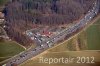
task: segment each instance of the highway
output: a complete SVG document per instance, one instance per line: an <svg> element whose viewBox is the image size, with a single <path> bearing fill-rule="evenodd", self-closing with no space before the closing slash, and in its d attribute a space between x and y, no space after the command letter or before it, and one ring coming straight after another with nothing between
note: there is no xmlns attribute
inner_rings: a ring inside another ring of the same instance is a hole
<svg viewBox="0 0 100 66"><path fill-rule="evenodd" d="M82 28L88 24L89 24L92 19L96 16L99 11L99 0L96 0L95 4L94 2L94 5L93 9L88 12L85 16L85 17L80 20L79 22L72 26L62 31L58 34L57 35L50 38L45 41L41 42L41 44L35 48L32 48L21 53L9 59L10 60L3 65L9 66L13 66L13 64L17 64L18 65L33 57L39 54L48 49L52 47L56 44L57 44L58 41L67 36L70 34L71 34L75 32L81 28Z"/></svg>

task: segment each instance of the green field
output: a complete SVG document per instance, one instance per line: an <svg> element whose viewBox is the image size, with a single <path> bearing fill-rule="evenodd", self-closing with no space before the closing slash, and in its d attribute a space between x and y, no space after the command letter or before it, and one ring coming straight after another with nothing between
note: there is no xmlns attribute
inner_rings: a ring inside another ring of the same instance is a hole
<svg viewBox="0 0 100 66"><path fill-rule="evenodd" d="M87 34L87 45L89 50L100 50L100 18L98 21L91 26L86 30Z"/></svg>
<svg viewBox="0 0 100 66"><path fill-rule="evenodd" d="M4 60L11 57L12 56L13 56L25 50L24 48L20 46L16 43L11 41L0 41L0 61Z"/></svg>

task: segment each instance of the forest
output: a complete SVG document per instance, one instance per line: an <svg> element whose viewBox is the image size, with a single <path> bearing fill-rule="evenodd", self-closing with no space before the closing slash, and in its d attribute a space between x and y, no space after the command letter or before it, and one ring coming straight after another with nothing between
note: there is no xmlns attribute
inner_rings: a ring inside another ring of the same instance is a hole
<svg viewBox="0 0 100 66"><path fill-rule="evenodd" d="M76 20L78 20L81 16L86 14L91 8L92 10L93 4L96 1L94 0L13 0L9 2L5 5L5 7L3 11L5 13L6 25L7 27L4 29L6 30L8 35L14 40L15 40L23 45L30 44L32 41L26 36L22 33L22 32L27 30L33 28L33 26L38 25L46 25L51 26L60 25L72 23Z"/></svg>

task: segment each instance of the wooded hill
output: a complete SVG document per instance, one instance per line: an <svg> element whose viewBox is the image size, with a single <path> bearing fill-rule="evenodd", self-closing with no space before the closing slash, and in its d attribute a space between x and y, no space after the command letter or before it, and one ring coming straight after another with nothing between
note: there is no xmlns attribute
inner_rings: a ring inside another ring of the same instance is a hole
<svg viewBox="0 0 100 66"><path fill-rule="evenodd" d="M34 28L32 27L36 24L37 25L49 25L51 26L55 25L59 25L73 23L73 21L77 20L81 17L79 16L85 15L88 11L90 9L93 7L93 4L95 0L12 0L12 2L9 2L7 3L5 8L3 12L5 13L5 17L7 22L6 23L7 28L5 29L10 37L15 40L24 45L27 44L29 44L31 42L29 38L27 38L24 34L23 36L22 32L28 29Z"/></svg>

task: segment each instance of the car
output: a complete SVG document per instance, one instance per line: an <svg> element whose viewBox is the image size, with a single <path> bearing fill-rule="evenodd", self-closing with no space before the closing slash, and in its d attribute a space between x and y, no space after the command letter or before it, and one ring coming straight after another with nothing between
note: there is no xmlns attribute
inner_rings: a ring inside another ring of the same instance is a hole
<svg viewBox="0 0 100 66"><path fill-rule="evenodd" d="M47 45L49 42L50 41L47 41Z"/></svg>
<svg viewBox="0 0 100 66"><path fill-rule="evenodd" d="M43 47L45 45L41 44L43 45L39 45Z"/></svg>

